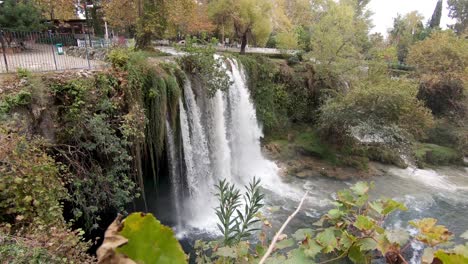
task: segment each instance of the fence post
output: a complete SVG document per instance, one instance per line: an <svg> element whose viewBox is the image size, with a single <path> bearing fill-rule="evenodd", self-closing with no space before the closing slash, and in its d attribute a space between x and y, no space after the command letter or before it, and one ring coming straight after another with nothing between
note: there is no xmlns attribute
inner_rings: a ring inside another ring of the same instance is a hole
<svg viewBox="0 0 468 264"><path fill-rule="evenodd" d="M58 71L58 68L55 54L55 50L53 42L52 35L51 31L49 30L48 32L50 41L51 43L52 53L54 61L56 71L57 69Z"/></svg>
<svg viewBox="0 0 468 264"><path fill-rule="evenodd" d="M3 56L5 64L7 74L9 72L8 63L6 55L6 50L3 31L0 31L0 41L1 43Z"/></svg>
<svg viewBox="0 0 468 264"><path fill-rule="evenodd" d="M90 59L89 57L89 53L86 37L86 36L85 34L85 39L84 44L85 42L86 57L88 64L88 68L91 69Z"/></svg>

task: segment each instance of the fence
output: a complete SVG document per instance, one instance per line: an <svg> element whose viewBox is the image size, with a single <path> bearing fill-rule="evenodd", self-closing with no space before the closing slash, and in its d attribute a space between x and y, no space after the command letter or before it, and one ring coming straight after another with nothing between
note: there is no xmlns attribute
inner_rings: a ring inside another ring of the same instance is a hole
<svg viewBox="0 0 468 264"><path fill-rule="evenodd" d="M91 60L89 56L89 49L85 41L85 54L81 57L67 55L67 50L71 47L78 47L78 41L73 34L68 34L45 32L22 32L0 31L0 41L1 45L0 54L0 73L14 72L20 69L25 69L36 72L49 71L94 68L105 66L103 62L95 60Z"/></svg>

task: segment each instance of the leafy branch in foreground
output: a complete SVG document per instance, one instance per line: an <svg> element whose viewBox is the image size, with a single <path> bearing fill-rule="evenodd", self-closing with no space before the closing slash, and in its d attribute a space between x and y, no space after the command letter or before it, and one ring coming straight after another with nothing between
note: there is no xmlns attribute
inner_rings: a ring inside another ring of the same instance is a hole
<svg viewBox="0 0 468 264"><path fill-rule="evenodd" d="M224 235L223 244L227 246L231 246L238 243L243 239L249 238L252 234L252 232L259 229L253 227L254 224L260 221L256 216L259 211L263 206L263 200L264 196L260 191L260 180L254 178L248 186L245 186L246 190L243 197L245 203L243 211L241 211L242 204L240 190L236 188L234 184L230 184L225 180L220 181L215 187L216 187L218 191L217 196L220 204L216 209L216 214L221 224L217 224L218 228Z"/></svg>

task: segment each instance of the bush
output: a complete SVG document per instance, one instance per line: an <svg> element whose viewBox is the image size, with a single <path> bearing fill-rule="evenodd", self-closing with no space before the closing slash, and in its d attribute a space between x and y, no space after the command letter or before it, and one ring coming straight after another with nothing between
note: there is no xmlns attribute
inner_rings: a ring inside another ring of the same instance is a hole
<svg viewBox="0 0 468 264"><path fill-rule="evenodd" d="M464 105L464 101L465 96L463 83L459 80L443 80L439 81L435 80L436 81L427 81L420 84L420 87L417 95L418 99L422 100L429 109L431 109L433 114L439 116L443 115L452 116L463 115L466 110L466 106Z"/></svg>
<svg viewBox="0 0 468 264"><path fill-rule="evenodd" d="M344 144L350 141L365 144L376 144L394 146L401 146L412 138L424 138L426 130L432 126L433 121L431 113L416 98L417 87L409 81L403 79L399 80L392 80L384 76L374 79L364 80L360 85L352 89L349 93L329 99L320 109L319 127L323 135L339 144Z"/></svg>
<svg viewBox="0 0 468 264"><path fill-rule="evenodd" d="M43 146L41 141L35 140L31 141L15 133L7 133L4 129L0 131L0 175L0 188L1 192L0 197L0 219L4 221L19 227L29 225L33 223L47 225L55 223L59 223L63 222L61 201L68 197L67 193L59 176L58 164L42 150Z"/></svg>
<svg viewBox="0 0 468 264"><path fill-rule="evenodd" d="M415 157L417 162L420 167L424 167L425 164L438 165L451 165L449 164L459 165L463 163L463 155L458 151L454 149L433 144L423 143L425 144L417 144L415 151Z"/></svg>
<svg viewBox="0 0 468 264"><path fill-rule="evenodd" d="M20 90L18 93L14 94L10 94L6 96L2 99L0 101L0 113L7 113L11 111L15 107L28 105L30 104L32 100L32 96L30 91L26 90Z"/></svg>
<svg viewBox="0 0 468 264"><path fill-rule="evenodd" d="M109 53L108 58L108 59L111 63L113 67L118 68L122 68L126 65L130 58L130 52L128 49L120 48L115 48Z"/></svg>

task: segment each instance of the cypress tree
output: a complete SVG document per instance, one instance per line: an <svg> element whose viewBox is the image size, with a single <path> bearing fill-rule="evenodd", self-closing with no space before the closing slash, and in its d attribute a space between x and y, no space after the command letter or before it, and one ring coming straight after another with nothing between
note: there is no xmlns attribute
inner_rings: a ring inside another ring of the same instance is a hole
<svg viewBox="0 0 468 264"><path fill-rule="evenodd" d="M442 13L442 9L443 5L442 0L439 0L437 3L436 7L433 14L429 24L430 28L434 29L435 28L439 28L440 26Z"/></svg>

